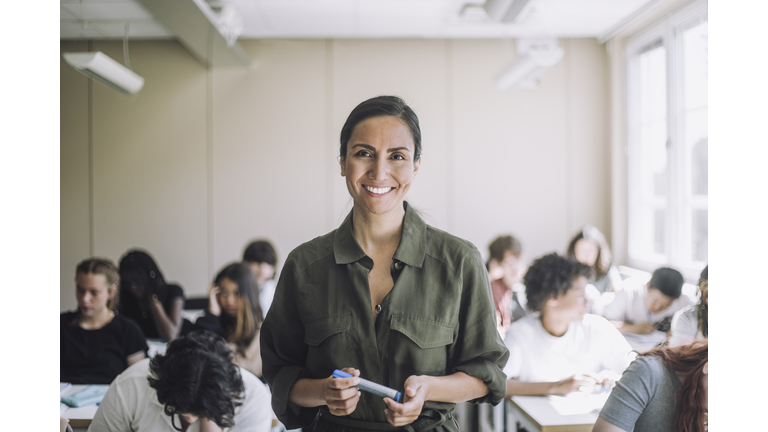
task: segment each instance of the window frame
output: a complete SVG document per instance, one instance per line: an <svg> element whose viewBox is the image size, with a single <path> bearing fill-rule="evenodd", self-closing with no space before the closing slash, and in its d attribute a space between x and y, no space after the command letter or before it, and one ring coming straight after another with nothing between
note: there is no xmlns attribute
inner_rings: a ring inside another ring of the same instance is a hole
<svg viewBox="0 0 768 432"><path fill-rule="evenodd" d="M627 262L629 266L650 272L661 266L672 266L681 271L687 280L697 280L700 272L707 263L693 260L690 254L692 242L692 222L688 222L690 210L696 208L708 209L708 198L691 198L688 190L690 179L691 160L686 151L684 124L685 107L684 103L683 36L684 32L708 20L708 6L706 0L696 0L650 25L627 40L624 48L626 79L626 120L627 214ZM651 253L637 254L633 238L643 232L637 228L638 210L642 207L640 166L641 162L638 128L639 120L639 57L649 45L658 42L665 48L667 161L666 174L667 187L666 206L667 213L664 220L665 254L659 255Z"/></svg>

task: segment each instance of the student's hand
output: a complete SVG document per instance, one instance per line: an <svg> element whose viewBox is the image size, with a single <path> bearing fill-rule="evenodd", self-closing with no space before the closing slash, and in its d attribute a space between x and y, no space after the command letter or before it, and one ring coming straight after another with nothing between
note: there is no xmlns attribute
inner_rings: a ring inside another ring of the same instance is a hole
<svg viewBox="0 0 768 432"><path fill-rule="evenodd" d="M220 288L216 286L212 285L209 288L209 305L208 309L211 314L216 316L220 316L221 312L221 308L218 301L218 295L220 292Z"/></svg>
<svg viewBox="0 0 768 432"><path fill-rule="evenodd" d="M350 414L355 411L358 402L360 398L360 390L356 387L359 383L359 370L352 368L343 368L342 371L352 374L355 377L345 378L333 378L333 376L327 378L323 386L324 392L324 398L331 414L338 416L345 416Z"/></svg>
<svg viewBox="0 0 768 432"><path fill-rule="evenodd" d="M620 375L609 369L605 369L597 375L599 378L597 384L609 388L615 387L615 383L620 377Z"/></svg>
<svg viewBox="0 0 768 432"><path fill-rule="evenodd" d="M656 329L654 325L650 323L638 323L636 324L625 324L624 328L625 327L624 331L626 332L638 334L648 334L653 333Z"/></svg>
<svg viewBox="0 0 768 432"><path fill-rule="evenodd" d="M421 412L429 389L428 381L423 377L412 375L405 382L405 390L403 396L403 403L398 403L390 398L385 398L384 401L388 407L385 411L386 416L389 423L396 427L404 426L411 423L417 419Z"/></svg>
<svg viewBox="0 0 768 432"><path fill-rule="evenodd" d="M553 388L552 394L559 395L564 395L579 391L583 391L587 393L591 393L598 382L601 379L592 374L576 374L572 376L556 383ZM584 390L588 388L588 391Z"/></svg>

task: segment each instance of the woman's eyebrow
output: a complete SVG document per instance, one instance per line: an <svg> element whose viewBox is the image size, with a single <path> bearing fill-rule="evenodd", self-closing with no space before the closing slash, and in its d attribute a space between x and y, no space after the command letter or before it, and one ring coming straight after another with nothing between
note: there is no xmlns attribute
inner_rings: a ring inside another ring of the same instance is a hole
<svg viewBox="0 0 768 432"><path fill-rule="evenodd" d="M397 148L392 148L388 149L389 154L390 153L398 151L406 151L410 152L411 150L407 147L395 147Z"/></svg>
<svg viewBox="0 0 768 432"><path fill-rule="evenodd" d="M360 143L352 145L352 148L359 147L360 147L364 148L368 150L375 151L375 149L373 146L365 144Z"/></svg>

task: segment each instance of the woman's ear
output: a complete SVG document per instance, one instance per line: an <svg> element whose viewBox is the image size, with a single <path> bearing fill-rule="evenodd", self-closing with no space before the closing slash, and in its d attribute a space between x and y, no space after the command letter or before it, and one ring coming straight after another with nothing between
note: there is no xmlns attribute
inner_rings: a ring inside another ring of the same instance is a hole
<svg viewBox="0 0 768 432"><path fill-rule="evenodd" d="M343 178L346 174L345 163L345 157L340 157L339 162L340 163L341 175Z"/></svg>
<svg viewBox="0 0 768 432"><path fill-rule="evenodd" d="M115 284L113 284L108 287L108 299L113 301L117 292L117 285Z"/></svg>
<svg viewBox="0 0 768 432"><path fill-rule="evenodd" d="M414 176L416 175L420 167L420 164L422 160L422 158L420 155L419 158L415 161L414 166Z"/></svg>
<svg viewBox="0 0 768 432"><path fill-rule="evenodd" d="M546 304L551 307L555 307L558 305L558 301L557 299L554 295L548 299L546 303Z"/></svg>
<svg viewBox="0 0 768 432"><path fill-rule="evenodd" d="M708 360L703 367L702 372L703 370L703 374L708 375Z"/></svg>

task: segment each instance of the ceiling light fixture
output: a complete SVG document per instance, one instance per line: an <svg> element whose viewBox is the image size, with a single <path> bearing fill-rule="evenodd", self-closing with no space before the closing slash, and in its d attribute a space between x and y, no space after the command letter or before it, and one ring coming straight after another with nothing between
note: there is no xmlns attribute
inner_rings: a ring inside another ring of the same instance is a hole
<svg viewBox="0 0 768 432"><path fill-rule="evenodd" d="M136 94L143 86L145 79L135 73L101 52L81 52L77 53L64 53L63 57L73 68L100 83L116 91L126 94Z"/></svg>
<svg viewBox="0 0 768 432"><path fill-rule="evenodd" d="M564 52L558 45L557 39L518 39L515 44L518 57L498 74L495 80L497 87L501 90L508 90L514 88L537 89L540 83L540 78L543 73L562 59Z"/></svg>

